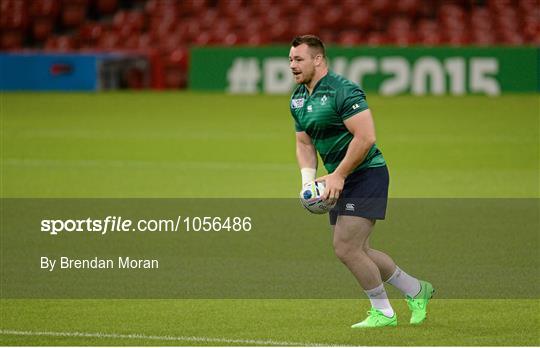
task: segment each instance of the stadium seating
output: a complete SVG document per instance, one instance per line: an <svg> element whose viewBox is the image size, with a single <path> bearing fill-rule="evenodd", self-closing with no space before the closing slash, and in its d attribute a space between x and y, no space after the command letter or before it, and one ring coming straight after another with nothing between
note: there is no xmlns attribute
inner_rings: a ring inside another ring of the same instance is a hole
<svg viewBox="0 0 540 348"><path fill-rule="evenodd" d="M328 43L347 45L453 45L540 45L540 0L534 0L456 0L452 1L404 0L344 0L336 2L329 0L313 0L308 7L303 0L136 0L132 1L112 0L0 0L1 10L0 31L1 50L42 49L57 51L90 50L97 51L142 51L153 55L165 73L173 76L164 78L167 88L185 87L188 60L186 48L191 45L262 45L273 43L287 43L297 33L315 33Z"/></svg>

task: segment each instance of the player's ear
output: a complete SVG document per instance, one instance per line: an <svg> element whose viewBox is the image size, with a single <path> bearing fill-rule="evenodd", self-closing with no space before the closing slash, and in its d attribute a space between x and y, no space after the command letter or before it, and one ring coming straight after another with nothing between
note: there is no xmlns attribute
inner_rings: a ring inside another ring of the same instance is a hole
<svg viewBox="0 0 540 348"><path fill-rule="evenodd" d="M321 54L317 54L316 56L315 54L315 64L316 66L320 66L322 64L323 58Z"/></svg>

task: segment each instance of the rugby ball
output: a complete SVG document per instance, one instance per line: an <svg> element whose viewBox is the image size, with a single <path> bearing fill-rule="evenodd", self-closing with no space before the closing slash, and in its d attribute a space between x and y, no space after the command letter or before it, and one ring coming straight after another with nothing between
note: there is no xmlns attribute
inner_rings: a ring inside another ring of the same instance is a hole
<svg viewBox="0 0 540 348"><path fill-rule="evenodd" d="M304 185L300 193L300 199L302 204L306 209L312 213L317 214L323 214L328 212L336 205L334 204L330 205L324 201L323 201L322 197L325 190L325 186L324 182L319 182L313 181Z"/></svg>

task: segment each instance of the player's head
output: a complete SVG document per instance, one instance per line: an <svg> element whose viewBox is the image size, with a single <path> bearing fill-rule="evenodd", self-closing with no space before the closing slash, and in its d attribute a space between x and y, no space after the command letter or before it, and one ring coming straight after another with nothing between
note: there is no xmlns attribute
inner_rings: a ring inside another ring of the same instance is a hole
<svg viewBox="0 0 540 348"><path fill-rule="evenodd" d="M290 54L289 52L290 67L294 76L296 83L301 84L309 84L319 69L326 68L326 57L324 44L322 42L317 36L311 35L302 35L294 38L291 44Z"/></svg>

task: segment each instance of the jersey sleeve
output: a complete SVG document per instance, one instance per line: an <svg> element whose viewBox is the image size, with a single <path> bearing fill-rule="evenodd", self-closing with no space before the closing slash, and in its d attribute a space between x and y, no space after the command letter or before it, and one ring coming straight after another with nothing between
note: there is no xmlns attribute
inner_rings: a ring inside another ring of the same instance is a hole
<svg viewBox="0 0 540 348"><path fill-rule="evenodd" d="M346 85L339 89L336 95L336 110L338 115L344 120L364 110L368 109L368 105L366 99L365 93L356 85L352 84L350 85Z"/></svg>
<svg viewBox="0 0 540 348"><path fill-rule="evenodd" d="M296 114L292 108L291 106L290 111L290 112L294 120L295 127L295 131L298 132L302 132L306 130L299 124L298 118Z"/></svg>

